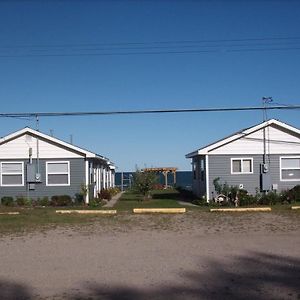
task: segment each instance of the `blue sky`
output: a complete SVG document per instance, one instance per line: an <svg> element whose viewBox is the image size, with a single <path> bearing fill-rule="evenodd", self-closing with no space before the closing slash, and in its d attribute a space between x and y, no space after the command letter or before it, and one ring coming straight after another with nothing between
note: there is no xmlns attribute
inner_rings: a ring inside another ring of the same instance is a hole
<svg viewBox="0 0 300 300"><path fill-rule="evenodd" d="M0 3L0 86L1 112L60 111L99 111L180 108L260 106L262 96L272 96L275 102L290 104L300 104L300 36L300 1L87 1L25 1L2 1ZM57 137L67 141L72 133L74 143L111 158L117 165L119 171L132 171L136 166L175 166L182 170L190 170L190 162L185 158L185 154L243 128L259 123L263 119L260 112L238 112L232 113L204 113L157 115L142 115L53 118L40 118L40 130L48 134L51 128ZM35 127L34 120L0 118L0 136L27 126ZM170 54L98 55L99 53L168 51L171 41L181 41L180 51L198 50L210 52ZM271 111L268 115L300 128L299 111ZM227 50L253 49L259 47L264 51L243 51L231 52ZM250 43L241 41L233 42L223 40L262 39ZM268 38L292 38L299 39L275 40L264 40ZM198 43L209 39L217 42ZM276 48L290 48L277 52ZM131 49L139 47L153 47L142 49ZM199 41L192 44L183 41ZM81 56L71 56L78 53L85 54Z"/></svg>

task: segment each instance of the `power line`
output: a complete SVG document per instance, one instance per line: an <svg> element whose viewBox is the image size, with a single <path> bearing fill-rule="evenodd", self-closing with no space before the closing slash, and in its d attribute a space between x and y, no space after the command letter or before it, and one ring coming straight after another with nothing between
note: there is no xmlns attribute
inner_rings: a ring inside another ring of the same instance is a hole
<svg viewBox="0 0 300 300"><path fill-rule="evenodd" d="M259 48L241 49L221 50L223 49L217 50L218 49L212 50L203 50L181 51L172 51L138 52L128 52L94 53L83 53L65 54L61 53L57 54L34 54L6 55L0 55L0 58L23 58L28 57L26 58L35 57L77 57L92 56L90 57L97 56L119 56L142 55L150 55L173 54L193 54L216 53L218 52L223 53L246 52L254 52L281 51L300 50L300 47L287 47L285 48Z"/></svg>
<svg viewBox="0 0 300 300"><path fill-rule="evenodd" d="M0 48L28 48L39 47L37 48L48 47L50 48L55 47L70 47L93 46L113 46L136 45L145 45L168 44L176 44L199 43L199 44L206 43L213 43L222 42L226 43L239 42L267 41L289 41L293 40L296 41L300 41L300 37L296 36L292 37L271 37L253 38L231 39L215 39L193 40L184 40L162 41L138 42L123 42L101 43L81 43L59 44L43 44L37 45L39 44L10 45L6 45L0 46Z"/></svg>
<svg viewBox="0 0 300 300"><path fill-rule="evenodd" d="M271 38L234 39L205 40L173 41L140 42L114 43L90 43L43 45L12 45L0 46L0 58L35 57L64 57L87 56L108 56L148 55L171 54L196 54L218 52L226 53L264 51L277 51L300 50L300 37L275 37Z"/></svg>
<svg viewBox="0 0 300 300"><path fill-rule="evenodd" d="M16 117L20 118L28 117L26 118L35 117L50 117L73 116L86 116L117 115L140 114L154 114L177 113L184 113L207 112L228 112L243 111L272 110L296 110L300 109L300 105L294 105L292 106L280 106L258 107L235 107L227 108L229 107L221 108L202 108L180 109L168 109L146 110L136 110L114 111L103 111L81 112L35 112L13 113L0 113L0 117Z"/></svg>

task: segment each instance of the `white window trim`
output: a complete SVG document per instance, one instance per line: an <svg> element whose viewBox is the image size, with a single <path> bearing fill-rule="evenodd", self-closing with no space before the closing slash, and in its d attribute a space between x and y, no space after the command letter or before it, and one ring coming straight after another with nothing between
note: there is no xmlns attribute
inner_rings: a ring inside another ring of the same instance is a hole
<svg viewBox="0 0 300 300"><path fill-rule="evenodd" d="M14 186L24 186L24 162L20 161L5 161L1 162L1 172L0 181L1 186L13 187ZM22 178L22 184L3 184L2 181L2 176L5 175L20 175L20 173L3 173L2 170L2 165L5 164L15 164L18 163L22 165L22 174L21 172Z"/></svg>
<svg viewBox="0 0 300 300"><path fill-rule="evenodd" d="M47 161L46 164L46 186L70 186L70 162L68 161ZM66 184L49 184L48 181L48 175L54 174L59 175L59 174L68 175L68 183ZM64 172L58 172L48 173L48 165L50 164L54 164L56 163L67 163L68 167L68 173Z"/></svg>
<svg viewBox="0 0 300 300"><path fill-rule="evenodd" d="M231 174L234 175L249 174L253 174L253 158L249 157L238 157L234 158L231 158ZM243 163L241 163L241 172L233 172L233 161L236 160L240 160L242 162L244 160L250 160L251 162L251 172L243 172Z"/></svg>
<svg viewBox="0 0 300 300"><path fill-rule="evenodd" d="M295 159L300 159L300 156L283 156L281 157L280 158L280 181L288 182L295 181L300 181L300 179L283 179L282 176L282 170L290 170L291 168L282 168L282 159L290 159L290 158L292 159L297 158ZM300 168L294 167L296 168L292 168L294 169L300 169Z"/></svg>

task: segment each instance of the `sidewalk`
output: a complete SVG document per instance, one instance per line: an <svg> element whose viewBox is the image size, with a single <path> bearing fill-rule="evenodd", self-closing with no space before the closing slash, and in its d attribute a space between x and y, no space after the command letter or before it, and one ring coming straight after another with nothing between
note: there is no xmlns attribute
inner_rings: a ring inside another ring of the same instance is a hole
<svg viewBox="0 0 300 300"><path fill-rule="evenodd" d="M113 207L117 202L121 196L124 192L121 192L117 194L118 195L113 196L111 200L109 200L107 204L103 205L103 207Z"/></svg>

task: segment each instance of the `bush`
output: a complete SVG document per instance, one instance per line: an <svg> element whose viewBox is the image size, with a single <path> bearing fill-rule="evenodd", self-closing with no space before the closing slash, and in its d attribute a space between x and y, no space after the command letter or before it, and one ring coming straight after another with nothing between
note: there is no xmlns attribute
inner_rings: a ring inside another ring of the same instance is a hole
<svg viewBox="0 0 300 300"><path fill-rule="evenodd" d="M281 203L281 196L274 191L271 191L261 196L261 198L259 200L259 204L266 205L275 205L273 204Z"/></svg>
<svg viewBox="0 0 300 300"><path fill-rule="evenodd" d="M72 198L68 195L56 195L51 197L51 202L49 203L53 206L67 206L72 205Z"/></svg>
<svg viewBox="0 0 300 300"><path fill-rule="evenodd" d="M281 197L281 202L283 203L287 202L290 203L295 202L300 200L300 185L296 185L296 186L289 190L283 191L282 190Z"/></svg>
<svg viewBox="0 0 300 300"><path fill-rule="evenodd" d="M152 190L158 179L157 175L153 172L144 172L137 169L135 173L133 175L133 184L132 188L135 192L143 195L145 200L149 195L149 192Z"/></svg>
<svg viewBox="0 0 300 300"><path fill-rule="evenodd" d="M239 204L241 206L246 206L251 205L258 204L258 200L257 197L254 196L249 194L248 193L246 190L240 190L238 194Z"/></svg>
<svg viewBox="0 0 300 300"><path fill-rule="evenodd" d="M1 204L7 206L14 206L14 198L9 196L5 196L1 198Z"/></svg>
<svg viewBox="0 0 300 300"><path fill-rule="evenodd" d="M111 200L112 196L112 191L111 193L110 189L102 189L98 194L99 199L102 199Z"/></svg>
<svg viewBox="0 0 300 300"><path fill-rule="evenodd" d="M19 206L31 206L32 202L33 201L29 198L21 196L18 196L16 199L16 204Z"/></svg>
<svg viewBox="0 0 300 300"><path fill-rule="evenodd" d="M163 184L157 183L153 185L153 190L164 190L165 188L165 186Z"/></svg>
<svg viewBox="0 0 300 300"><path fill-rule="evenodd" d="M75 204L80 204L78 205L84 204L84 195L81 193L76 193L75 196Z"/></svg>
<svg viewBox="0 0 300 300"><path fill-rule="evenodd" d="M191 202L196 205L201 206L208 206L209 204L206 199L207 198L196 198L191 201Z"/></svg>
<svg viewBox="0 0 300 300"><path fill-rule="evenodd" d="M120 189L118 187L115 187L107 189L109 190L112 196L114 196L118 194L119 192L120 194Z"/></svg>
<svg viewBox="0 0 300 300"><path fill-rule="evenodd" d="M92 207L97 207L102 206L102 202L101 199L97 198L93 198L95 199L91 199L89 202L89 206Z"/></svg>
<svg viewBox="0 0 300 300"><path fill-rule="evenodd" d="M48 197L44 197L42 198L38 198L36 202L36 205L41 206L49 206L50 204L49 198Z"/></svg>

